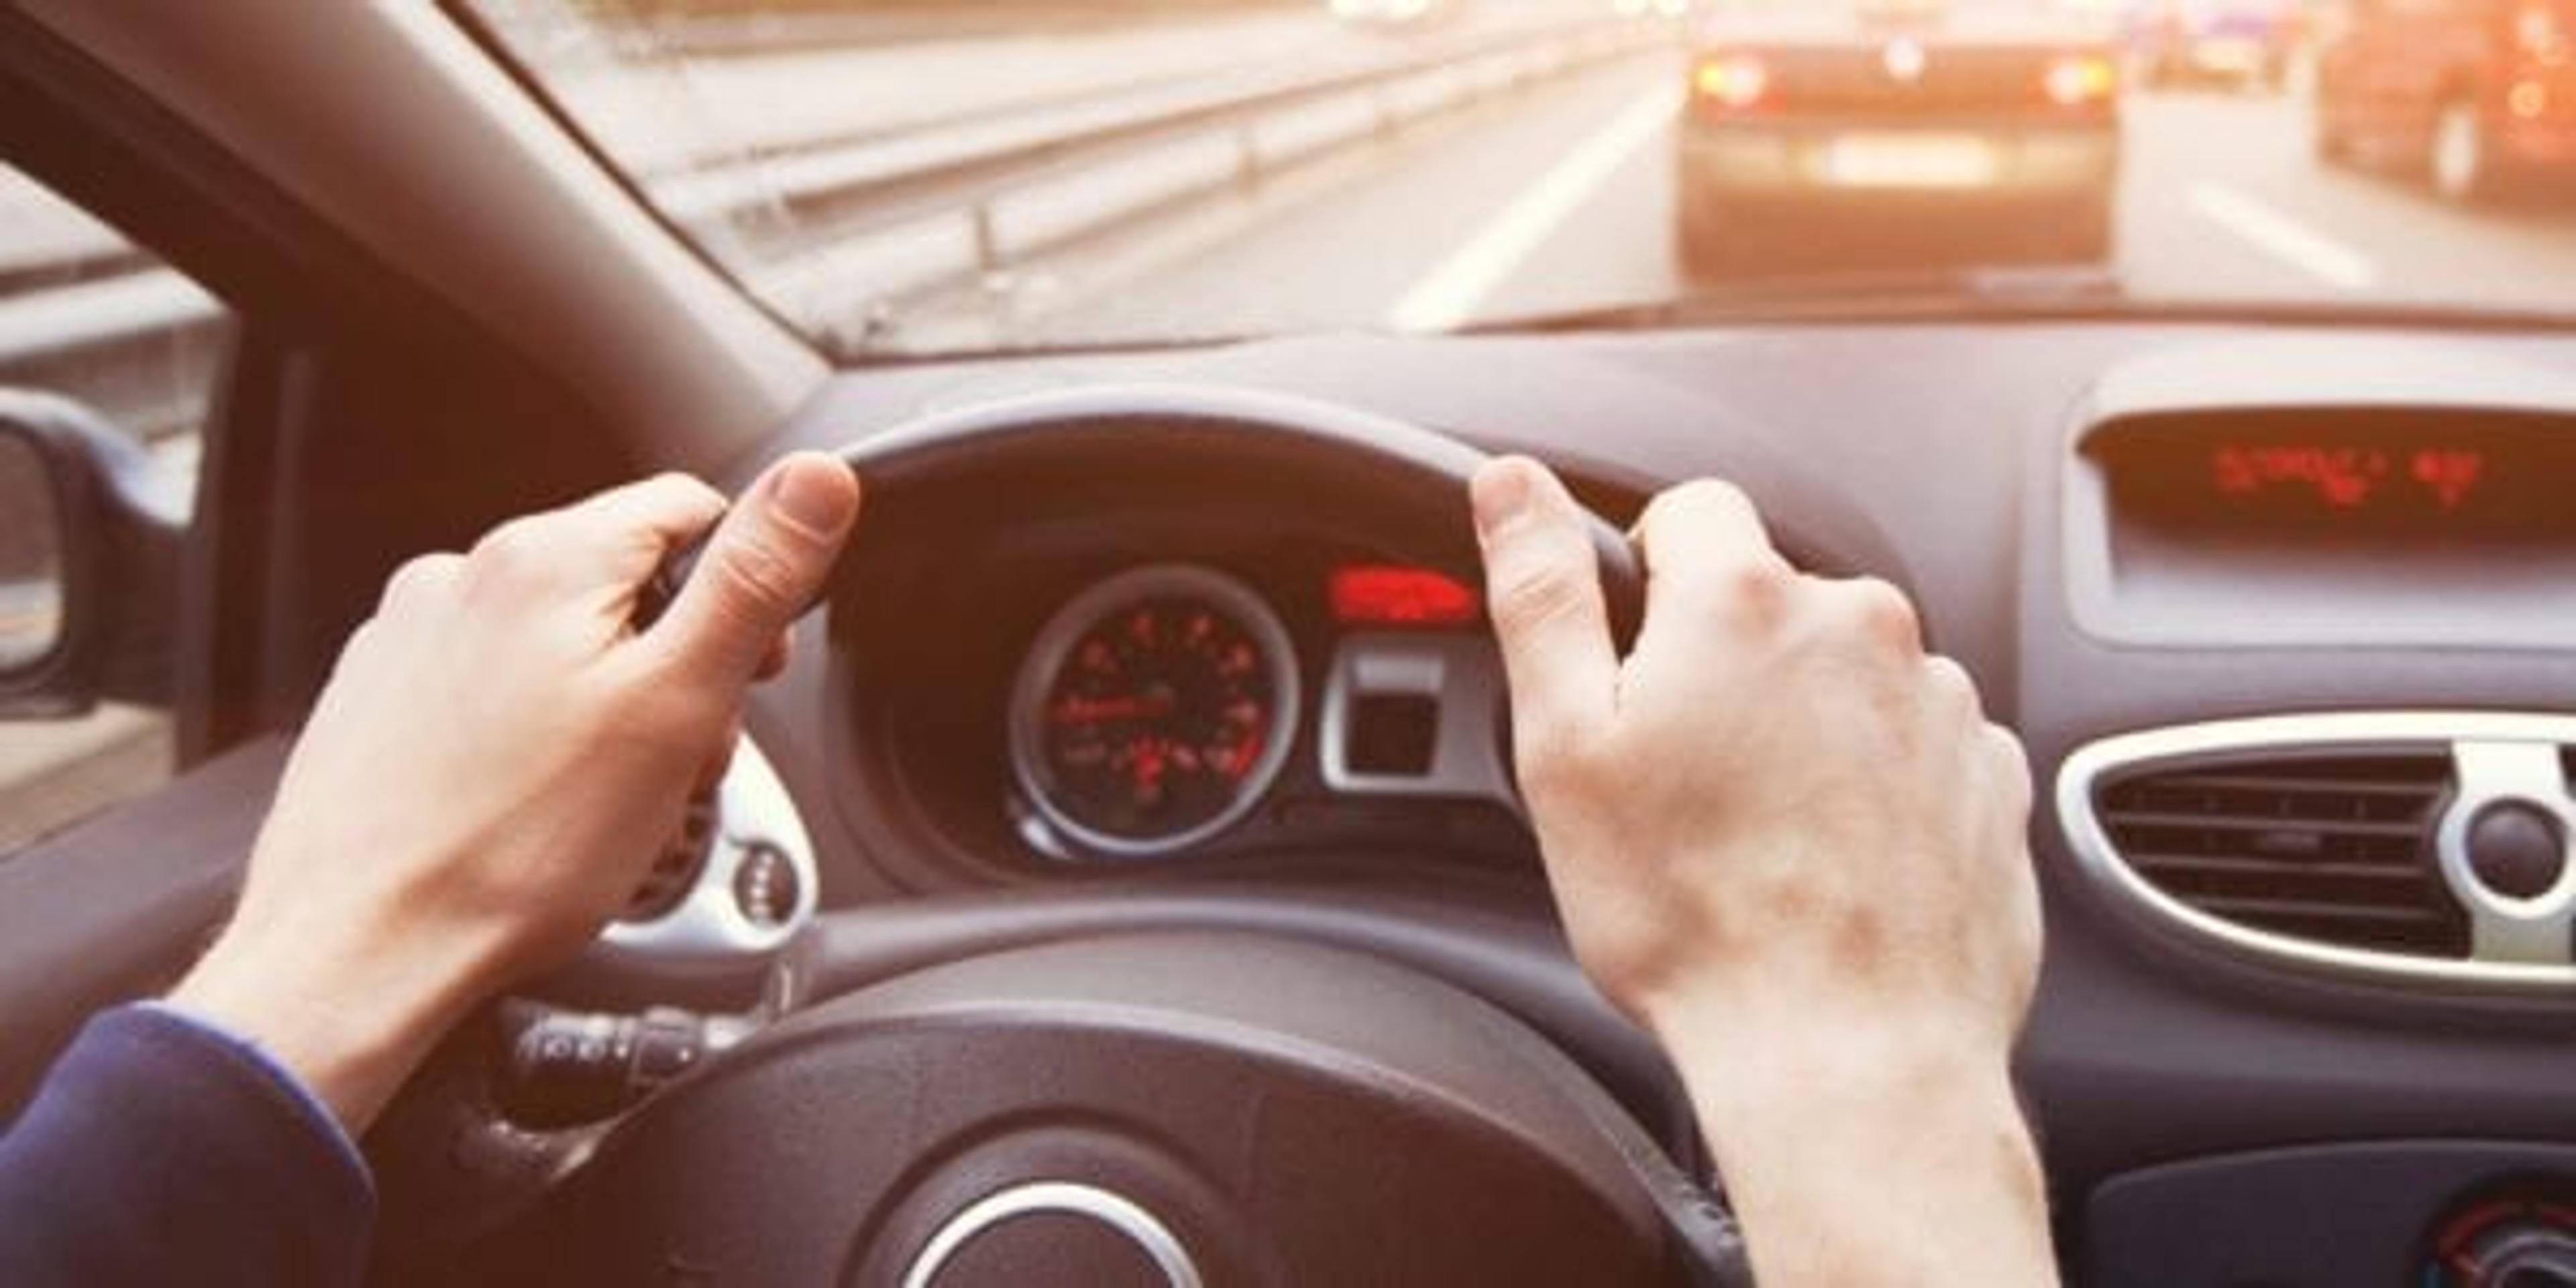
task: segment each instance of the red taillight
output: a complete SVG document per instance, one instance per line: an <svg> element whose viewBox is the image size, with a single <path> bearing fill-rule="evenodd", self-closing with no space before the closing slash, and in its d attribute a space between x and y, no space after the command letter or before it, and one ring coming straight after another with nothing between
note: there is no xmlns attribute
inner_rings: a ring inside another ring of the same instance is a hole
<svg viewBox="0 0 2576 1288"><path fill-rule="evenodd" d="M1329 579L1329 596L1334 619L1344 626L1446 626L1474 624L1481 610L1477 593L1458 579L1426 569L1391 565L1351 565L1334 569Z"/></svg>
<svg viewBox="0 0 2576 1288"><path fill-rule="evenodd" d="M2116 64L2107 56L2095 54L2063 56L2050 63L2042 79L2041 90L2050 101L2065 107L2082 107L2107 103L2116 96L2119 86L2119 74Z"/></svg>
<svg viewBox="0 0 2576 1288"><path fill-rule="evenodd" d="M1745 110L1762 102L1771 87L1770 69L1758 58L1743 54L1713 54L1700 58L1692 71L1692 85L1695 96L1730 110Z"/></svg>

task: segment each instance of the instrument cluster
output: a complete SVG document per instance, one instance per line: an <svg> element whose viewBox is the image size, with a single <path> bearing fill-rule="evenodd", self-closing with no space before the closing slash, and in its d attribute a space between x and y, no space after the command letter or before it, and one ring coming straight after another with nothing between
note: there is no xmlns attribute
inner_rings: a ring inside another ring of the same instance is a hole
<svg viewBox="0 0 2576 1288"><path fill-rule="evenodd" d="M1317 837L1343 827L1409 833L1519 838L1518 803L1509 778L1503 686L1477 592L1456 578L1415 566L1347 561L1254 570L1178 561L1130 563L1104 572L1063 593L1033 632L1011 679L1003 732L1009 769L1004 810L1010 829L1033 854L1074 864L1144 860Z"/></svg>

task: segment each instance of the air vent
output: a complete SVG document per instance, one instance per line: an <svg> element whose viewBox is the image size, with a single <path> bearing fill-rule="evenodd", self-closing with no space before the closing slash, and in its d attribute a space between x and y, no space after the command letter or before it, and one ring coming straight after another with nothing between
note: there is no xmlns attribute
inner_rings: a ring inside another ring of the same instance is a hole
<svg viewBox="0 0 2576 1288"><path fill-rule="evenodd" d="M2151 886L2195 910L2242 926L2336 946L2457 960L2468 956L2469 918L2443 884L2436 857L2436 827L2453 785L2452 758L2446 745L2405 750L2273 749L2181 757L2115 771L2096 780L2094 808L2115 852Z"/></svg>
<svg viewBox="0 0 2576 1288"><path fill-rule="evenodd" d="M680 832L660 854L620 917L630 922L650 921L668 914L691 890L712 846L717 829L718 811L715 790L711 788L691 797Z"/></svg>
<svg viewBox="0 0 2576 1288"><path fill-rule="evenodd" d="M2561 865L2555 883L2534 893L2499 884L2491 872L2536 872L2529 830L2494 832L2482 819L2545 816L2566 836L2576 831L2576 715L2494 711L2359 711L2274 716L2147 729L2077 747L2059 766L2054 799L2078 873L2118 913L2168 935L2271 967L2438 990L2498 990L2576 997L2576 870Z"/></svg>

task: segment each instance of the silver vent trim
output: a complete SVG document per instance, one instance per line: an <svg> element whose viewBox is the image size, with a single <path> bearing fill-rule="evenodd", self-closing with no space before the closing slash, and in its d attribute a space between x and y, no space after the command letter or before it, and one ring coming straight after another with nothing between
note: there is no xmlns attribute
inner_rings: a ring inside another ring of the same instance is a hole
<svg viewBox="0 0 2576 1288"><path fill-rule="evenodd" d="M2524 713L2397 711L2286 715L2166 727L2108 738L2079 748L2062 763L2056 781L2056 807L2078 870L2111 903L2167 930L2254 961L2361 981L2522 992L2557 992L2576 989L2576 962L2569 961L2571 921L2576 921L2576 853L2555 888L2532 900L2510 900L2485 891L2467 873L2464 839L2468 819L2481 807L2506 793L2552 810L2576 839L2576 809L2565 775L2518 772L2498 777L2488 766L2564 765L2564 748L2576 745L2576 717ZM2450 960L2331 944L2244 925L2203 911L2158 888L2119 853L2096 807L2097 788L2106 776L2162 761L2220 753L2387 747L2407 744L2450 750L2461 788L2438 822L2436 852L2444 886L2463 901L2473 924L2473 958ZM2556 960L2540 961L2534 945L2555 943Z"/></svg>

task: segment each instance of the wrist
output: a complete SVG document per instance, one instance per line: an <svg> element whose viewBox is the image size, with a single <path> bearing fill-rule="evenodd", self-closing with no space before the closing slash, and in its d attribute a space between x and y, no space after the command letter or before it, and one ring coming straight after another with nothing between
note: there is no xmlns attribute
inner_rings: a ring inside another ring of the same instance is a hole
<svg viewBox="0 0 2576 1288"><path fill-rule="evenodd" d="M428 1051L473 1006L481 973L460 945L421 935L349 926L305 927L247 915L236 919L168 996L168 1003L252 1042L293 1073L328 1107L352 1137L360 1135Z"/></svg>
<svg viewBox="0 0 2576 1288"><path fill-rule="evenodd" d="M1802 1026L1736 1027L1658 1025L1658 1033L1678 1063L1732 1206L1747 1231L1758 1275L1765 1284L1914 1282L2041 1283L2053 1280L2044 1178L2010 1078L2009 1053L1990 1039L1922 1024L1875 1027L1814 1021Z"/></svg>

